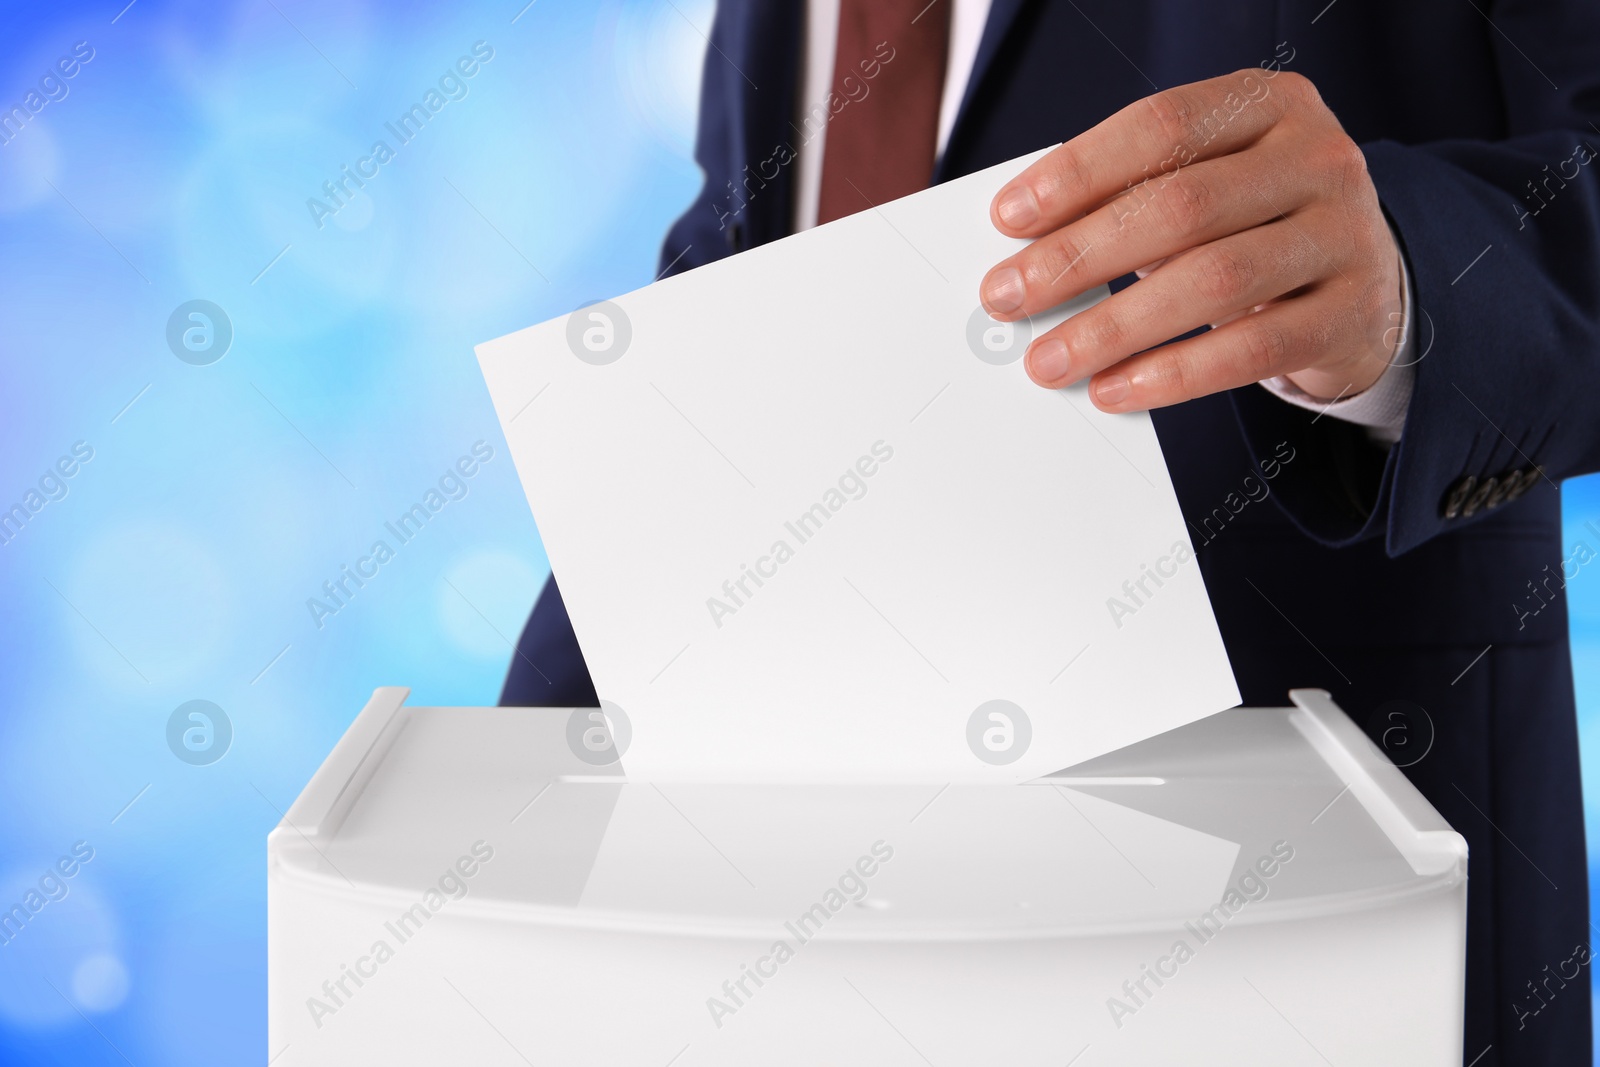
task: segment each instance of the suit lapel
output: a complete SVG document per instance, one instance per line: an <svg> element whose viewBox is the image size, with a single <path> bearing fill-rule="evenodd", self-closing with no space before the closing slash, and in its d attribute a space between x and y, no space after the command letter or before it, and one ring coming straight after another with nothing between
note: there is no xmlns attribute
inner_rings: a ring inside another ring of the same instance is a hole
<svg viewBox="0 0 1600 1067"><path fill-rule="evenodd" d="M1031 0L993 0L983 31L973 65L949 140L934 177L935 182L941 182L953 176L948 172L946 162L953 154L951 150L962 137L964 124L967 120L975 94L999 55L1004 41L1017 17Z"/></svg>
<svg viewBox="0 0 1600 1067"><path fill-rule="evenodd" d="M792 211L792 165L776 166L773 156L778 147L792 142L792 123L804 46L804 0L747 0L729 11L731 22L723 59L732 67L725 82L738 121L734 130L732 179L743 195L751 191L744 219L750 228L745 248L787 235ZM713 51L707 62L719 61Z"/></svg>

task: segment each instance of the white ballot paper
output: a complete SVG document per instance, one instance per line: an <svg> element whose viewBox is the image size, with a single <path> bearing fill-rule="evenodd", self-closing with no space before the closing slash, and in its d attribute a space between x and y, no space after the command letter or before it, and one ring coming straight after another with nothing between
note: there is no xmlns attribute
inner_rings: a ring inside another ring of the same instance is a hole
<svg viewBox="0 0 1600 1067"><path fill-rule="evenodd" d="M1104 288L1023 324L997 324L980 309L977 286L988 268L1024 244L994 230L987 209L992 194L1036 156L1025 157L725 259L479 346L481 367L608 722L629 777L735 781L1023 779L1045 774L1238 704L1240 698L1149 416L1098 413L1081 385L1050 392L1028 381L1021 360L1027 340L1106 297Z"/></svg>

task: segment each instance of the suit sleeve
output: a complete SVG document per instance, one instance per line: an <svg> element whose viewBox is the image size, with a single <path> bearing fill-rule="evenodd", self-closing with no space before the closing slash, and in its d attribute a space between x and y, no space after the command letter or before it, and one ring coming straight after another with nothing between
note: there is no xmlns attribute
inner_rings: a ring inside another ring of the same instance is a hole
<svg viewBox="0 0 1600 1067"><path fill-rule="evenodd" d="M746 160L750 126L766 128L773 108L787 109L789 97L783 86L797 77L798 52L789 57L790 66L768 62L756 68L745 46L751 41L792 39L801 29L797 22L802 6L745 0L725 0L718 2L705 54L697 126L695 158L705 178L694 200L670 228L663 242L660 260L662 274L677 274L785 235L788 219L792 147L760 145L753 158ZM767 88L764 93L749 78L753 70Z"/></svg>
<svg viewBox="0 0 1600 1067"><path fill-rule="evenodd" d="M663 276L677 274L730 254L739 224L730 194L723 186L723 176L733 152L735 121L727 105L731 95L726 82L727 66L718 48L726 49L729 17L724 5L718 5L704 61L694 157L703 174L702 184L693 201L669 229L663 241L658 268Z"/></svg>
<svg viewBox="0 0 1600 1067"><path fill-rule="evenodd" d="M1299 528L1321 543L1336 547L1379 536L1392 557L1507 506L1535 486L1600 470L1600 74L1600 8L1591 3L1522 3L1501 3L1491 13L1509 135L1503 141L1449 141L1417 145L1380 141L1363 145L1371 177L1410 267L1416 301L1409 327L1416 332L1414 389L1400 442L1386 453L1365 440L1360 429L1290 407L1260 388L1233 391L1233 402L1250 449L1260 458L1286 438L1304 448L1316 476L1284 488L1279 501Z"/></svg>

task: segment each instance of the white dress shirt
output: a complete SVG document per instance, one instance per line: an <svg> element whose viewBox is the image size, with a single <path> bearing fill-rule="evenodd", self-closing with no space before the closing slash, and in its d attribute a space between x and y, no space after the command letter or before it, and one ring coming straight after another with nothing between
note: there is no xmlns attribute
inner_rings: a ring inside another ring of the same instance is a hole
<svg viewBox="0 0 1600 1067"><path fill-rule="evenodd" d="M817 225L822 166L827 129L826 122L806 126L804 116L828 115L827 101L833 81L840 0L807 0L803 78L797 111L796 180L795 216L797 229L807 229ZM1357 395L1329 400L1309 396L1283 377L1262 381L1261 385L1288 403L1368 428L1370 439L1389 446L1400 438L1414 382L1415 331L1407 330L1391 365L1374 385ZM948 57L940 110L937 150L942 157L970 78L991 0L932 0L948 7L951 21ZM1413 296L1408 270L1401 256L1401 322L1408 322Z"/></svg>

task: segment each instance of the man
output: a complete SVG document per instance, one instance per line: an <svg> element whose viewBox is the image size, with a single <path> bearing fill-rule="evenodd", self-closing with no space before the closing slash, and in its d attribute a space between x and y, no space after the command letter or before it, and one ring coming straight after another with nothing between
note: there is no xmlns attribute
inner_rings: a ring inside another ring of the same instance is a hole
<svg viewBox="0 0 1600 1067"><path fill-rule="evenodd" d="M707 50L697 155L706 185L667 237L662 261L679 271L1067 139L994 197L994 225L1032 243L990 271L978 296L995 318L1019 319L1108 281L1116 295L1031 342L1025 367L1042 387L1088 380L1090 399L1105 411L1151 411L1246 704L1280 705L1291 686L1322 686L1369 729L1470 845L1466 1058L1479 1067L1590 1062L1586 865L1559 536L1559 479L1600 469L1600 123L1600 8L1590 0L1334 0L1075 0L771 0L720 5ZM507 683L504 704L595 705L596 699L553 581L536 605ZM1250 489L1268 463L1283 456L1265 504Z"/></svg>

